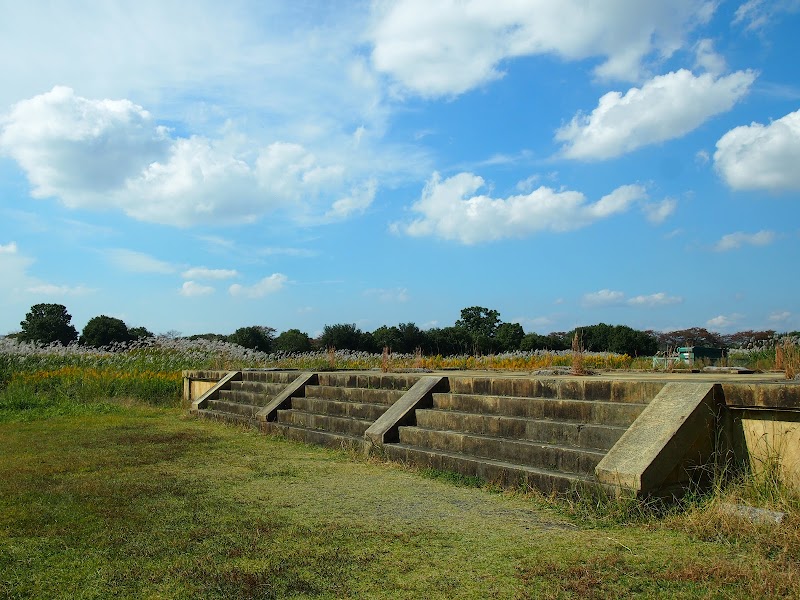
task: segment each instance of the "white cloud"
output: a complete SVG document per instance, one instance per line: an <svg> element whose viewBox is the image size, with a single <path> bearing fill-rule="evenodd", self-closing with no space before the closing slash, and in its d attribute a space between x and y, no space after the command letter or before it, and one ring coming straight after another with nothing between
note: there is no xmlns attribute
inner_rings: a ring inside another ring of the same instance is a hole
<svg viewBox="0 0 800 600"><path fill-rule="evenodd" d="M670 296L663 292L659 292L648 295L641 295L630 298L627 302L630 305L652 307L669 305L683 303L683 298L676 296Z"/></svg>
<svg viewBox="0 0 800 600"><path fill-rule="evenodd" d="M82 286L75 286L48 284L37 284L26 289L26 291L32 294L54 297L73 296L82 296L94 292L95 290Z"/></svg>
<svg viewBox="0 0 800 600"><path fill-rule="evenodd" d="M711 159L710 155L709 155L708 151L704 150L698 150L695 155L695 161L699 166L703 166L709 163Z"/></svg>
<svg viewBox="0 0 800 600"><path fill-rule="evenodd" d="M719 315L706 321L706 326L720 330L729 329L742 319L742 315L736 314L730 315Z"/></svg>
<svg viewBox="0 0 800 600"><path fill-rule="evenodd" d="M583 296L583 303L588 306L613 305L623 303L625 295L624 292L607 289L603 289L596 292L588 293Z"/></svg>
<svg viewBox="0 0 800 600"><path fill-rule="evenodd" d="M737 9L734 16L733 24L744 24L747 30L755 31L764 29L772 21L781 14L787 12L796 12L800 10L800 0L748 0L740 5Z"/></svg>
<svg viewBox="0 0 800 600"><path fill-rule="evenodd" d="M782 323L787 321L792 318L792 313L788 311L781 311L779 312L771 313L768 318L771 322Z"/></svg>
<svg viewBox="0 0 800 600"><path fill-rule="evenodd" d="M669 198L667 198L659 202L643 204L642 208L645 213L647 219L652 223L661 223L674 213L677 206L676 200Z"/></svg>
<svg viewBox="0 0 800 600"><path fill-rule="evenodd" d="M115 266L125 271L140 273L170 274L175 272L176 268L169 263L162 261L144 253L139 252L126 249L111 249L103 252Z"/></svg>
<svg viewBox="0 0 800 600"><path fill-rule="evenodd" d="M407 288L398 288L386 289L376 288L365 290L364 295L370 297L377 298L380 302L391 303L405 303L410 299Z"/></svg>
<svg viewBox="0 0 800 600"><path fill-rule="evenodd" d="M612 3L589 3L579 0L533 0L526 2L503 0L493 2L444 0L433 3L423 0L406 0L398 2L375 3L375 21L370 37L373 44L372 61L378 70L389 74L406 89L427 97L459 94L503 76L502 61L523 56L553 54L567 60L579 60L599 56L605 59L594 71L601 78L637 80L645 70L643 63L652 58L662 60L684 45L686 35L695 27L710 20L715 3L690 0L652 1L625 0Z"/></svg>
<svg viewBox="0 0 800 600"><path fill-rule="evenodd" d="M282 289L288 280L286 276L280 273L275 273L263 279L257 283L251 286L245 286L238 284L234 284L229 287L229 292L232 296L256 299L276 292Z"/></svg>
<svg viewBox="0 0 800 600"><path fill-rule="evenodd" d="M235 270L221 269L211 269L204 267L195 267L187 270L182 273L182 277L187 280L202 279L206 279L221 280L233 278L238 276L238 272Z"/></svg>
<svg viewBox="0 0 800 600"><path fill-rule="evenodd" d="M208 224L251 223L267 213L280 208L299 221L321 221L344 218L367 208L372 201L378 185L376 175L395 169L405 170L398 151L377 151L362 141L358 148L338 148L330 161L317 156L302 144L279 141L265 143L230 131L218 139L200 135L174 137L143 108L127 100L94 100L77 96L71 88L57 87L48 92L17 103L0 124L0 151L12 157L26 173L36 197L57 197L69 208L115 208L136 219L181 227ZM332 134L327 141L336 146L337 135ZM412 166L417 159L412 151L409 162Z"/></svg>
<svg viewBox="0 0 800 600"><path fill-rule="evenodd" d="M737 190L766 190L776 192L794 190L800 190L800 170L797 166L800 162L800 109L766 125L755 122L748 126L739 126L729 131L717 142L714 156L715 166L730 187Z"/></svg>
<svg viewBox="0 0 800 600"><path fill-rule="evenodd" d="M695 52L696 56L695 63L696 68L707 72L715 76L719 76L727 70L725 59L714 50L713 40L709 39L702 39L695 44Z"/></svg>
<svg viewBox="0 0 800 600"><path fill-rule="evenodd" d="M184 282L179 292L182 295L186 297L192 297L203 296L211 294L216 290L212 287L196 283L195 281L190 280Z"/></svg>
<svg viewBox="0 0 800 600"><path fill-rule="evenodd" d="M0 254L17 254L18 248L16 243L12 241L6 245L0 244Z"/></svg>
<svg viewBox="0 0 800 600"><path fill-rule="evenodd" d="M761 231L751 234L739 232L723 235L721 239L715 244L714 249L717 251L722 252L737 249L745 245L758 246L763 246L771 244L776 238L776 233L766 230Z"/></svg>
<svg viewBox="0 0 800 600"><path fill-rule="evenodd" d="M590 115L579 113L566 125L557 130L555 138L564 144L562 153L568 158L590 160L609 159L632 151L643 146L681 137L699 126L708 119L731 108L748 91L756 76L752 71L739 71L723 77L716 78L708 72L695 77L689 70L682 69L650 79L640 88L632 88L625 94L616 91L605 94Z"/></svg>
<svg viewBox="0 0 800 600"><path fill-rule="evenodd" d="M627 210L630 205L646 198L646 189L637 185L621 186L594 203L588 203L583 193L572 191L558 191L542 186L528 194L511 196L503 200L475 194L485 185L480 176L464 172L443 180L436 172L427 183L420 199L411 206L412 210L423 216L407 224L394 224L392 229L414 236L434 236L467 244L522 237L546 230L561 232L576 229Z"/></svg>

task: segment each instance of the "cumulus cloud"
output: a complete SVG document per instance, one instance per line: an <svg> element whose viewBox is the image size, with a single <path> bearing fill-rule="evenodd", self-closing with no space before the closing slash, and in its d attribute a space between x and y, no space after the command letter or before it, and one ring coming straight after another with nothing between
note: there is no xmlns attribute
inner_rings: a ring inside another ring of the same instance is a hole
<svg viewBox="0 0 800 600"><path fill-rule="evenodd" d="M182 295L186 297L192 297L203 296L211 294L216 290L212 287L196 283L195 281L190 280L184 282L179 292Z"/></svg>
<svg viewBox="0 0 800 600"><path fill-rule="evenodd" d="M423 0L405 0L398 2L375 4L375 23L369 35L373 45L372 62L378 70L389 74L405 89L426 97L456 95L503 76L502 61L516 57L554 53L565 60L580 60L592 57L603 57L604 61L594 69L598 77L637 81L646 69L643 63L652 58L662 60L683 46L688 32L709 20L716 3L690 0L662 0L646 2L627 0L611 3L587 3L580 0L534 0L527 2L500 1L494 2L445 0L434 3Z"/></svg>
<svg viewBox="0 0 800 600"><path fill-rule="evenodd" d="M17 245L15 242L11 242L7 244L0 244L0 254L15 254L19 251Z"/></svg>
<svg viewBox="0 0 800 600"><path fill-rule="evenodd" d="M633 203L644 200L648 195L642 186L634 185L621 186L594 203L588 202L582 193L574 191L557 191L543 186L527 194L513 195L505 199L476 194L485 185L482 177L464 172L443 180L436 172L426 185L419 200L410 208L423 216L409 223L393 225L393 229L414 236L434 236L467 244L522 237L546 230L561 232L577 229L627 210Z"/></svg>
<svg viewBox="0 0 800 600"><path fill-rule="evenodd" d="M721 239L715 244L714 249L717 251L722 252L740 248L745 245L756 246L763 246L771 244L776 238L775 232L764 230L751 234L739 232L723 235Z"/></svg>
<svg viewBox="0 0 800 600"><path fill-rule="evenodd" d="M624 292L607 289L601 289L599 291L585 294L583 298L583 303L588 306L612 305L617 304L622 304L624 300L625 296Z"/></svg>
<svg viewBox="0 0 800 600"><path fill-rule="evenodd" d="M735 325L739 321L741 320L742 316L738 314L734 314L730 315L719 315L706 321L706 326L716 329L721 330L727 329Z"/></svg>
<svg viewBox="0 0 800 600"><path fill-rule="evenodd" d="M695 67L716 76L723 74L727 69L726 60L714 50L713 40L709 39L702 39L695 44Z"/></svg>
<svg viewBox="0 0 800 600"><path fill-rule="evenodd" d="M251 286L245 286L238 284L234 284L229 287L229 293L235 297L241 297L253 299L261 298L265 296L281 290L289 279L281 273L276 273L262 279L262 280Z"/></svg>
<svg viewBox="0 0 800 600"><path fill-rule="evenodd" d="M769 314L768 318L771 322L782 323L786 322L792 317L792 313L788 311L780 311Z"/></svg>
<svg viewBox="0 0 800 600"><path fill-rule="evenodd" d="M800 11L800 1L796 0L748 0L740 5L735 12L733 23L737 25L744 25L746 29L755 31L764 29L779 15L786 12L795 12Z"/></svg>
<svg viewBox="0 0 800 600"><path fill-rule="evenodd" d="M661 201L645 204L642 207L647 219L652 223L661 223L674 213L678 203L673 199L667 198Z"/></svg>
<svg viewBox="0 0 800 600"><path fill-rule="evenodd" d="M683 298L676 296L670 296L663 292L659 292L648 295L641 295L630 298L627 302L629 305L636 306L655 307L683 303Z"/></svg>
<svg viewBox="0 0 800 600"><path fill-rule="evenodd" d="M638 295L627 299L624 292L607 289L603 289L595 292L584 294L582 301L585 306L594 306L625 305L639 307L651 308L682 303L684 298L677 296L671 296L664 292L659 292L647 295Z"/></svg>
<svg viewBox="0 0 800 600"><path fill-rule="evenodd" d="M71 88L56 86L51 91L17 103L0 123L0 151L15 159L28 176L34 197L57 197L70 208L114 208L143 221L180 226L253 222L270 211L281 209L301 220L336 220L364 210L373 200L378 184L374 176L361 175L364 166L348 168L343 162L322 160L301 144L278 141L266 144L232 134L216 139L198 135L175 138L167 128L157 124L147 110L127 100L97 100L79 97Z"/></svg>
<svg viewBox="0 0 800 600"><path fill-rule="evenodd" d="M616 157L647 145L681 137L699 126L708 119L729 109L747 93L756 76L752 71L739 71L718 79L708 72L697 76L686 70L683 69L650 79L640 88L633 87L624 94L616 91L610 92L601 97L597 106L590 115L579 113L568 123L556 132L555 139L563 144L563 155L569 159L600 160Z"/></svg>
<svg viewBox="0 0 800 600"><path fill-rule="evenodd" d="M211 269L204 267L193 267L183 272L182 277L187 280L202 279L222 280L236 277L239 273L235 270L223 269Z"/></svg>
<svg viewBox="0 0 800 600"><path fill-rule="evenodd" d="M716 169L731 188L738 190L764 190L776 192L800 190L800 171L797 167L800 162L800 109L766 125L754 122L747 126L739 126L729 131L717 141L714 159Z"/></svg>
<svg viewBox="0 0 800 600"><path fill-rule="evenodd" d="M141 252L125 249L111 249L104 252L111 262L117 267L125 271L140 273L170 274L175 272L176 268L169 263L160 260Z"/></svg>

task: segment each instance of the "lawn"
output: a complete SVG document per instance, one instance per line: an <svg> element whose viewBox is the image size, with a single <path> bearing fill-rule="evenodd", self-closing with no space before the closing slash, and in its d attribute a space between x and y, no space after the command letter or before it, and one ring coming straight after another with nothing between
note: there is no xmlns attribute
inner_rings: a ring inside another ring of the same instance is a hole
<svg viewBox="0 0 800 600"><path fill-rule="evenodd" d="M267 437L246 430L187 417L183 410L145 405L135 401L112 400L99 409L0 422L0 598L625 598L717 598L800 597L800 566L794 514L777 530L742 525L731 529L702 507L689 507L674 515L652 516L640 510L610 517L581 504L549 501L533 495L502 493L486 488L455 484L445 476L420 473L401 466Z"/></svg>

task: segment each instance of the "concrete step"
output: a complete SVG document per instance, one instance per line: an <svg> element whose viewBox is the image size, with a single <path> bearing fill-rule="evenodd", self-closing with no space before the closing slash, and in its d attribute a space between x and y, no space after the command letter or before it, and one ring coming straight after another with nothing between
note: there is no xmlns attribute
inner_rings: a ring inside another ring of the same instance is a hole
<svg viewBox="0 0 800 600"><path fill-rule="evenodd" d="M532 398L471 394L433 393L433 407L442 410L453 410L461 412L539 419L547 419L628 427L643 410L647 404L550 398Z"/></svg>
<svg viewBox="0 0 800 600"><path fill-rule="evenodd" d="M244 370L242 373L242 381L247 382L262 382L264 383L287 384L293 381L300 375L300 371L295 370L283 371L261 370Z"/></svg>
<svg viewBox="0 0 800 600"><path fill-rule="evenodd" d="M626 427L597 424L586 424L571 422L469 413L450 410L416 409L416 424L420 427L430 429L447 430L509 438L607 451L613 446L626 430Z"/></svg>
<svg viewBox="0 0 800 600"><path fill-rule="evenodd" d="M408 426L399 428L399 442L406 445L469 455L480 458L489 458L514 464L529 466L553 471L591 475L595 467L607 452L519 440L459 432L434 430Z"/></svg>
<svg viewBox="0 0 800 600"><path fill-rule="evenodd" d="M228 413L236 415L242 415L251 418L260 410L260 406L238 402L230 402L223 399L217 400L208 400L208 405L207 409L212 411Z"/></svg>
<svg viewBox="0 0 800 600"><path fill-rule="evenodd" d="M245 415L208 409L204 409L197 412L197 415L201 418L225 422L230 424L239 425L243 425L258 428L257 421L253 418L249 417Z"/></svg>
<svg viewBox="0 0 800 600"><path fill-rule="evenodd" d="M273 397L282 392L288 385L288 383L278 382L280 383L249 381L232 381L229 388L233 391L239 391L267 395Z"/></svg>
<svg viewBox="0 0 800 600"><path fill-rule="evenodd" d="M342 387L353 387L367 389L407 390L411 387L420 379L421 375L401 374L363 373L346 373L324 372L318 374L319 384L323 386Z"/></svg>
<svg viewBox="0 0 800 600"><path fill-rule="evenodd" d="M305 387L305 396L310 397L324 399L357 402L364 402L374 404L381 404L389 406L398 400L405 392L402 390L398 390L352 387L342 387L323 385L311 385Z"/></svg>
<svg viewBox="0 0 800 600"><path fill-rule="evenodd" d="M304 398L292 398L292 408L311 413L323 414L335 416L343 416L374 421L386 412L389 406L382 404L373 404L361 402L349 402L306 397Z"/></svg>
<svg viewBox="0 0 800 600"><path fill-rule="evenodd" d="M347 417L340 417L323 414L316 414L293 409L287 410L279 410L277 413L277 422L283 424L302 427L309 429L322 430L334 433L338 433L361 437L374 421Z"/></svg>
<svg viewBox="0 0 800 600"><path fill-rule="evenodd" d="M616 381L589 378L583 379L514 377L504 376L500 377L482 376L454 376L449 378L451 393L522 397L536 397L587 400L601 400L617 402L649 403L664 386L664 382Z"/></svg>
<svg viewBox="0 0 800 600"><path fill-rule="evenodd" d="M260 393L240 390L220 390L219 395L220 399L230 403L237 403L261 407L267 404L273 397L273 396Z"/></svg>
<svg viewBox="0 0 800 600"><path fill-rule="evenodd" d="M481 458L455 453L409 446L401 443L382 446L386 456L393 460L444 471L454 472L476 477L499 486L509 488L519 487L536 489L544 493L564 493L580 487L596 485L594 478L583 475L558 472L506 462L500 460Z"/></svg>
<svg viewBox="0 0 800 600"><path fill-rule="evenodd" d="M260 423L260 428L263 433L280 436L290 440L333 448L346 450L351 449L361 452L365 449L365 440L361 437L295 426L276 421Z"/></svg>

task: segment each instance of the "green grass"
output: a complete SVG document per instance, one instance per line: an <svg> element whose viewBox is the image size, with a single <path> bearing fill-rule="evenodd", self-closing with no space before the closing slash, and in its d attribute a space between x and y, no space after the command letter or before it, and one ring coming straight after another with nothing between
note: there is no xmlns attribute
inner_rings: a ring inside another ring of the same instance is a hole
<svg viewBox="0 0 800 600"><path fill-rule="evenodd" d="M357 460L345 453L287 442L229 426L190 419L180 410L111 402L115 412L78 411L74 414L0 423L0 598L527 598L756 598L800 595L799 560L796 551L765 553L761 545L689 528L686 517L629 519L623 515L603 520L535 496L501 493L472 486L475 482L428 472L426 477L392 463Z"/></svg>

